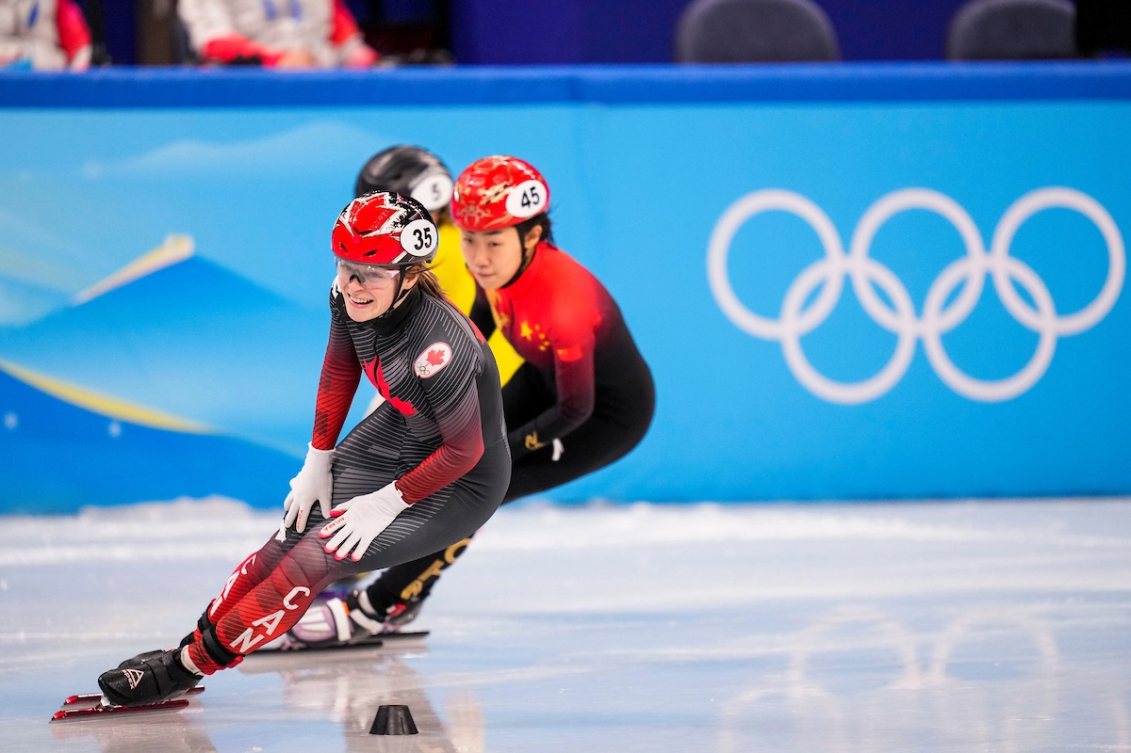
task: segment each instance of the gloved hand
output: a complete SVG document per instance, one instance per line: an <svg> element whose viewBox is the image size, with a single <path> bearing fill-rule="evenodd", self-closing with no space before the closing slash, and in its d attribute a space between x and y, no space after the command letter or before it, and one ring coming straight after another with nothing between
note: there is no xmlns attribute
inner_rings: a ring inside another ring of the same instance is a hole
<svg viewBox="0 0 1131 753"><path fill-rule="evenodd" d="M302 469L290 482L291 491L286 498L284 504L285 514L281 530L281 534L297 520L296 532L303 533L309 514L315 502L320 502L322 517L329 519L331 510L333 483L331 469L334 450L319 450L308 444L308 452Z"/></svg>
<svg viewBox="0 0 1131 753"><path fill-rule="evenodd" d="M355 562L361 559L372 542L398 515L409 507L393 482L377 491L356 497L336 507L331 514L337 518L324 526L319 535L323 538L334 537L325 547L326 552L335 554L335 559L342 560L353 550L351 558Z"/></svg>

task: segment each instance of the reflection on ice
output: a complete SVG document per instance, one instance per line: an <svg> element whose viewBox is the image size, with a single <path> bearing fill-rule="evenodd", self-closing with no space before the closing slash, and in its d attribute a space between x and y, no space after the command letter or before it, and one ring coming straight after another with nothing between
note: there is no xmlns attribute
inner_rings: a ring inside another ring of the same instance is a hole
<svg viewBox="0 0 1131 753"><path fill-rule="evenodd" d="M419 622L433 633L422 646L251 657L239 669L210 677L199 703L187 712L150 718L50 726L45 721L67 694L92 690L96 674L127 655L175 642L188 629L240 553L273 530L278 518L220 500L53 519L9 518L0 530L0 712L0 739L5 750L132 751L540 751L805 751L838 752L1131 750L1131 505L1118 501L921 505L527 508L504 511L486 527L459 566L445 575ZM367 735L379 705L409 704L421 734L405 739Z"/></svg>
<svg viewBox="0 0 1131 753"><path fill-rule="evenodd" d="M115 720L79 721L54 724L49 728L54 740L72 742L93 740L102 753L152 753L159 750L163 753L212 753L217 750L209 736L198 705L194 704L189 709L179 712L159 712L156 716L146 719L123 717Z"/></svg>
<svg viewBox="0 0 1131 753"><path fill-rule="evenodd" d="M788 671L780 685L746 690L727 705L721 717L719 751L762 749L769 741L762 738L766 713L785 714L794 730L790 738L799 750L846 751L881 751L919 749L925 730L933 730L939 742L958 750L1025 751L1043 749L1053 737L1050 727L1057 714L1060 679L1059 653L1050 624L1040 617L1041 607L973 609L958 616L939 630L918 636L875 607L850 607L832 611L802 630L788 655ZM1115 717L1112 741L1127 739L1124 721ZM759 702L775 711L754 711L751 707ZM1124 699L1111 698L1116 707L1123 709Z"/></svg>
<svg viewBox="0 0 1131 753"><path fill-rule="evenodd" d="M398 655L399 650L353 649L343 652L292 652L266 658L251 657L240 665L239 672L246 674L274 673L283 682L283 706L296 715L328 718L341 726L346 751L433 751L437 753L484 753L483 712L472 694L467 692L450 696L446 705L449 722L445 725L434 710L426 692L427 681ZM379 706L406 704L410 709L419 734L408 740L385 737L375 739L369 733Z"/></svg>

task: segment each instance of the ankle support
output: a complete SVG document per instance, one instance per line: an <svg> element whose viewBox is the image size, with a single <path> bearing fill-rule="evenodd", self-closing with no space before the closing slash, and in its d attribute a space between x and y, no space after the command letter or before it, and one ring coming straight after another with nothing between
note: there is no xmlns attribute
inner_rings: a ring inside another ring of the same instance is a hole
<svg viewBox="0 0 1131 753"><path fill-rule="evenodd" d="M202 632L200 642L209 656L219 667L228 668L242 661L243 657L229 650L221 644L216 635L216 626L212 625Z"/></svg>

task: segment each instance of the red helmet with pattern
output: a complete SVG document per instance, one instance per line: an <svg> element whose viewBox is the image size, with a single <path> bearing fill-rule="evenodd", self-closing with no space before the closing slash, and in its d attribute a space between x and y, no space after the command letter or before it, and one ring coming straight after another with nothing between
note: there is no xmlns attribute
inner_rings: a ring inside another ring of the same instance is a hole
<svg viewBox="0 0 1131 753"><path fill-rule="evenodd" d="M549 189L543 177L533 166L518 158L507 156L492 156L477 160L463 171L456 182L451 202L451 211L454 224L467 231L493 231L515 226L532 217L547 211L550 203Z"/></svg>
<svg viewBox="0 0 1131 753"><path fill-rule="evenodd" d="M338 217L332 232L332 250L337 257L353 262L371 265L395 266L431 262L439 247L439 234L427 209L414 199L393 193L380 191L364 195L350 202Z"/></svg>

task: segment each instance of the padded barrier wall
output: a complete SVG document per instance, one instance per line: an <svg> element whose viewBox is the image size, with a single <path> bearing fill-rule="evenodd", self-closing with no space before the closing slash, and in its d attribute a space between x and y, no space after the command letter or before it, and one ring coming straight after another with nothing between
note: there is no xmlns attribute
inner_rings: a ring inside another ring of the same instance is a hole
<svg viewBox="0 0 1131 753"><path fill-rule="evenodd" d="M615 67L417 70L281 75L257 71L109 70L82 76L0 75L0 511L43 510L220 493L268 506L280 504L308 437L327 322L328 232L364 159L385 146L408 141L434 149L457 171L479 156L507 151L536 163L551 183L559 244L598 274L616 297L657 379L659 409L651 432L634 454L610 468L549 495L556 500L731 501L1131 493L1131 312L1124 289L1126 235L1131 225L1131 64L948 65L942 64L732 67ZM355 420L373 391L363 386Z"/></svg>

